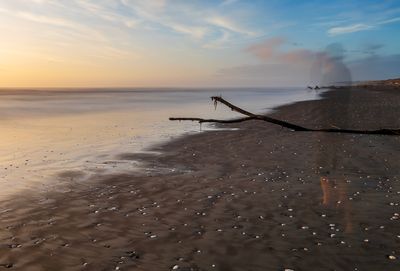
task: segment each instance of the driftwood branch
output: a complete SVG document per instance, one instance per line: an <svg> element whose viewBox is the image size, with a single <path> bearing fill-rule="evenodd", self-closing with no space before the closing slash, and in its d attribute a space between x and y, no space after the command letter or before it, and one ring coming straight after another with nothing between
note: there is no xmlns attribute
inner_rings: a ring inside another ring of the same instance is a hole
<svg viewBox="0 0 400 271"><path fill-rule="evenodd" d="M245 118L240 118L228 120L209 119L195 118L169 118L169 120L174 121L196 121L200 123L221 123L225 124L232 123L237 123L246 121L251 120L256 118L250 117L243 117Z"/></svg>
<svg viewBox="0 0 400 271"><path fill-rule="evenodd" d="M169 120L174 121L196 121L200 123L237 123L252 120L260 120L275 124L280 126L286 128L296 131L322 132L331 133L339 133L362 134L389 135L400 135L400 129L389 129L367 130L339 129L341 128L323 129L314 129L301 126L291 123L277 119L262 115L254 114L232 104L221 97L213 96L211 98L216 108L218 102L223 104L231 109L231 110L247 116L248 117L234 119L230 120L206 119L200 118L169 118Z"/></svg>

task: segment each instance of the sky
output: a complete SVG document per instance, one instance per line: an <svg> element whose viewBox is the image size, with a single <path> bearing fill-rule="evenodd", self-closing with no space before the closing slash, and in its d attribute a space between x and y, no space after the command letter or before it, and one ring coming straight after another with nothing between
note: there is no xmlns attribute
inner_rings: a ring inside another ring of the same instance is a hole
<svg viewBox="0 0 400 271"><path fill-rule="evenodd" d="M321 0L308 1L296 0L148 0L0 0L0 87L249 87L300 86L312 83L316 64L322 58L326 59L330 48L342 48L339 62L349 69L352 81L400 77L400 0L368 0L348 1L334 0L329 1Z"/></svg>

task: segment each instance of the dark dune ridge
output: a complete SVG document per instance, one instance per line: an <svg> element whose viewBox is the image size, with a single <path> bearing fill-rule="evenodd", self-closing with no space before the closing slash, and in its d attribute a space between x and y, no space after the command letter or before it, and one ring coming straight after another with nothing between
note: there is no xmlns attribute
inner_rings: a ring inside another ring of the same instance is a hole
<svg viewBox="0 0 400 271"><path fill-rule="evenodd" d="M327 134L307 132L295 132L263 122L253 121L229 126L241 128L235 131L211 131L185 137L152 149L163 153L158 155L121 154L120 159L141 160L153 172L112 175L100 175L85 183L74 181L62 190L39 194L25 194L1 203L0 224L0 267L16 270L350 270L399 270L400 246L400 166L400 137L394 136ZM342 89L325 93L322 100L301 102L277 108L273 116L309 127L372 129L400 127L400 93L353 89L347 90Z"/></svg>

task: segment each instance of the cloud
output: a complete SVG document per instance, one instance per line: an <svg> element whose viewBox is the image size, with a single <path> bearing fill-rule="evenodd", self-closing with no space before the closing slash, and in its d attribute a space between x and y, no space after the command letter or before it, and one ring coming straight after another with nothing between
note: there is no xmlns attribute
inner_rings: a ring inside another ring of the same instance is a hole
<svg viewBox="0 0 400 271"><path fill-rule="evenodd" d="M215 49L219 49L226 48L226 44L229 44L230 38L231 40L231 35L230 33L226 31L222 31L222 34L219 39L215 40L212 41L203 45L204 48Z"/></svg>
<svg viewBox="0 0 400 271"><path fill-rule="evenodd" d="M285 45L293 45L293 42L288 42L285 38L281 37L275 37L266 40L260 43L254 44L246 48L245 50L264 62L281 63L305 63L310 61L314 57L319 53L307 49L303 49L287 50L285 51L281 48Z"/></svg>
<svg viewBox="0 0 400 271"><path fill-rule="evenodd" d="M125 26L129 28L134 28L139 25L140 21L138 18L128 17L119 13L115 10L109 6L105 5L98 4L98 2L94 2L81 0L75 0L78 6L88 12L90 16L111 22L117 23Z"/></svg>
<svg viewBox="0 0 400 271"><path fill-rule="evenodd" d="M373 43L375 44L367 44L365 45L365 49L368 51L375 51L380 49L384 47L384 44L379 44Z"/></svg>
<svg viewBox="0 0 400 271"><path fill-rule="evenodd" d="M51 0L31 0L31 2L38 4L45 4L50 3L53 1Z"/></svg>
<svg viewBox="0 0 400 271"><path fill-rule="evenodd" d="M282 63L262 63L264 64L244 65L221 69L217 71L216 76L221 80L232 85L262 86L303 86L308 83L310 75L310 67L302 65L289 65Z"/></svg>
<svg viewBox="0 0 400 271"><path fill-rule="evenodd" d="M227 11L222 8L216 7L209 9L208 4L201 4L188 1L180 5L169 5L167 1L154 1L121 0L124 5L143 22L151 25L156 28L161 26L174 32L188 36L197 42L201 43L201 47L212 49L225 47L230 45L233 38L237 41L247 38L257 36L258 32L244 26L243 21L240 17L240 12L234 17L230 15ZM232 4L237 1L229 1L220 3L224 5Z"/></svg>
<svg viewBox="0 0 400 271"><path fill-rule="evenodd" d="M66 1L44 0L15 0L0 2L0 12L7 12L8 15L35 22L69 29L80 33L84 31L101 34L111 40L115 40L117 36L125 35L126 39L135 39L134 35L152 32L167 37L170 33L176 34L168 38L189 38L191 42L201 48L214 49L232 47L234 43L242 43L261 34L254 28L257 24L247 19L254 11L251 5L246 5L240 10L228 10L226 6L231 5L239 1L233 0L220 1L217 5L207 1L181 1L173 3L169 0L151 0L147 1L137 0L80 0Z"/></svg>
<svg viewBox="0 0 400 271"><path fill-rule="evenodd" d="M279 59L283 61L283 62L292 63L303 63L311 61L315 58L318 53L307 49L297 49L299 50L295 50L283 53L280 56L279 54Z"/></svg>
<svg viewBox="0 0 400 271"><path fill-rule="evenodd" d="M350 26L336 27L331 28L328 30L328 34L332 36L338 35L351 33L363 31L370 30L375 27L370 25L359 23L358 24L348 25Z"/></svg>
<svg viewBox="0 0 400 271"><path fill-rule="evenodd" d="M40 15L38 15L33 13L25 12L18 12L14 15L20 18L28 20L33 22L52 25L57 26L72 28L79 28L79 24L76 24L75 22L64 19L63 18Z"/></svg>
<svg viewBox="0 0 400 271"><path fill-rule="evenodd" d="M225 0L219 5L223 6L227 6L235 3L239 1L237 0Z"/></svg>
<svg viewBox="0 0 400 271"><path fill-rule="evenodd" d="M353 50L353 52L355 52L372 55L377 54L379 50L383 48L384 46L384 44L378 43L368 43L363 45L362 45L360 50Z"/></svg>
<svg viewBox="0 0 400 271"><path fill-rule="evenodd" d="M274 38L268 39L260 43L252 45L245 49L248 53L249 52L264 61L270 60L275 57L278 53L279 47L285 43L286 41L284 38L280 37L276 37Z"/></svg>
<svg viewBox="0 0 400 271"><path fill-rule="evenodd" d="M310 80L310 76L313 64L319 56L323 58L323 53L302 48L291 49L294 44L283 37L274 37L246 47L245 51L251 54L263 63L258 64L248 65L242 65L218 70L216 76L220 77L226 80L239 83L244 82L256 86L261 86L265 85L274 86L293 86L306 85Z"/></svg>
<svg viewBox="0 0 400 271"><path fill-rule="evenodd" d="M66 19L65 18L41 15L29 12L15 12L17 13L12 13L14 16L22 19L41 24L73 30L77 34L83 35L86 39L90 37L95 40L105 42L106 38L101 32L95 29L89 27L83 24L78 23L72 20Z"/></svg>
<svg viewBox="0 0 400 271"><path fill-rule="evenodd" d="M331 36L334 36L344 34L353 33L363 31L371 30L381 25L384 25L393 23L400 22L400 17L395 17L397 18L394 18L383 20L368 24L363 23L359 23L346 26L334 27L330 28L327 33Z"/></svg>
<svg viewBox="0 0 400 271"><path fill-rule="evenodd" d="M202 38L205 34L206 30L200 26L196 26L188 24L184 24L176 20L169 18L166 8L167 0L146 1L126 0L121 0L122 4L133 14L138 17L140 21L146 24L155 24L169 29L177 33L188 35L197 39ZM147 29L156 29L158 28L147 27Z"/></svg>
<svg viewBox="0 0 400 271"><path fill-rule="evenodd" d="M391 23L400 22L400 17L395 17L397 18L394 18L382 21L377 24L389 24Z"/></svg>
<svg viewBox="0 0 400 271"><path fill-rule="evenodd" d="M225 29L230 31L247 35L252 36L258 35L255 32L248 30L240 26L235 22L225 17L217 16L213 16L215 17L208 18L207 21L209 24Z"/></svg>
<svg viewBox="0 0 400 271"><path fill-rule="evenodd" d="M378 43L363 45L360 50L369 54L362 54L356 59L346 59L343 54L344 50L340 44L331 44L323 51L312 50L304 48L300 48L290 49L291 42L282 37L274 37L248 47L244 50L260 60L259 64L233 66L224 68L217 71L216 76L233 84L250 84L254 86L260 86L264 85L275 86L303 86L309 84L337 84L344 81L355 80L355 81L377 79L381 79L398 77L400 73L400 55L380 55L379 50L385 45Z"/></svg>
<svg viewBox="0 0 400 271"><path fill-rule="evenodd" d="M187 34L197 39L202 39L205 35L207 32L207 28L203 27L189 26L187 25L170 22L169 24L168 22L168 27L179 33Z"/></svg>

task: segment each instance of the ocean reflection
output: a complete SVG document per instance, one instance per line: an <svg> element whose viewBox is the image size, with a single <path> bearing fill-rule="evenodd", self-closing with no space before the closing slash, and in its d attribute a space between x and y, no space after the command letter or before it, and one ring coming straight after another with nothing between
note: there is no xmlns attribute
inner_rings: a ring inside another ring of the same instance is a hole
<svg viewBox="0 0 400 271"><path fill-rule="evenodd" d="M180 89L158 90L115 89L69 90L0 90L0 196L11 195L15 190L29 188L45 188L41 185L49 181L55 183L59 181L75 181L100 171L119 172L137 168L135 161L113 162L119 154L128 152L133 153L142 151L153 144L157 144L183 134L199 132L198 123L168 121L168 117L177 117L191 115L207 118L235 118L237 114L222 106L215 110L209 99L210 96L221 95L229 100L255 112L264 112L270 108L289 102L316 98L315 94L311 94L302 89L217 89L189 90ZM203 131L210 128L203 126ZM78 175L70 174L79 171Z"/></svg>

